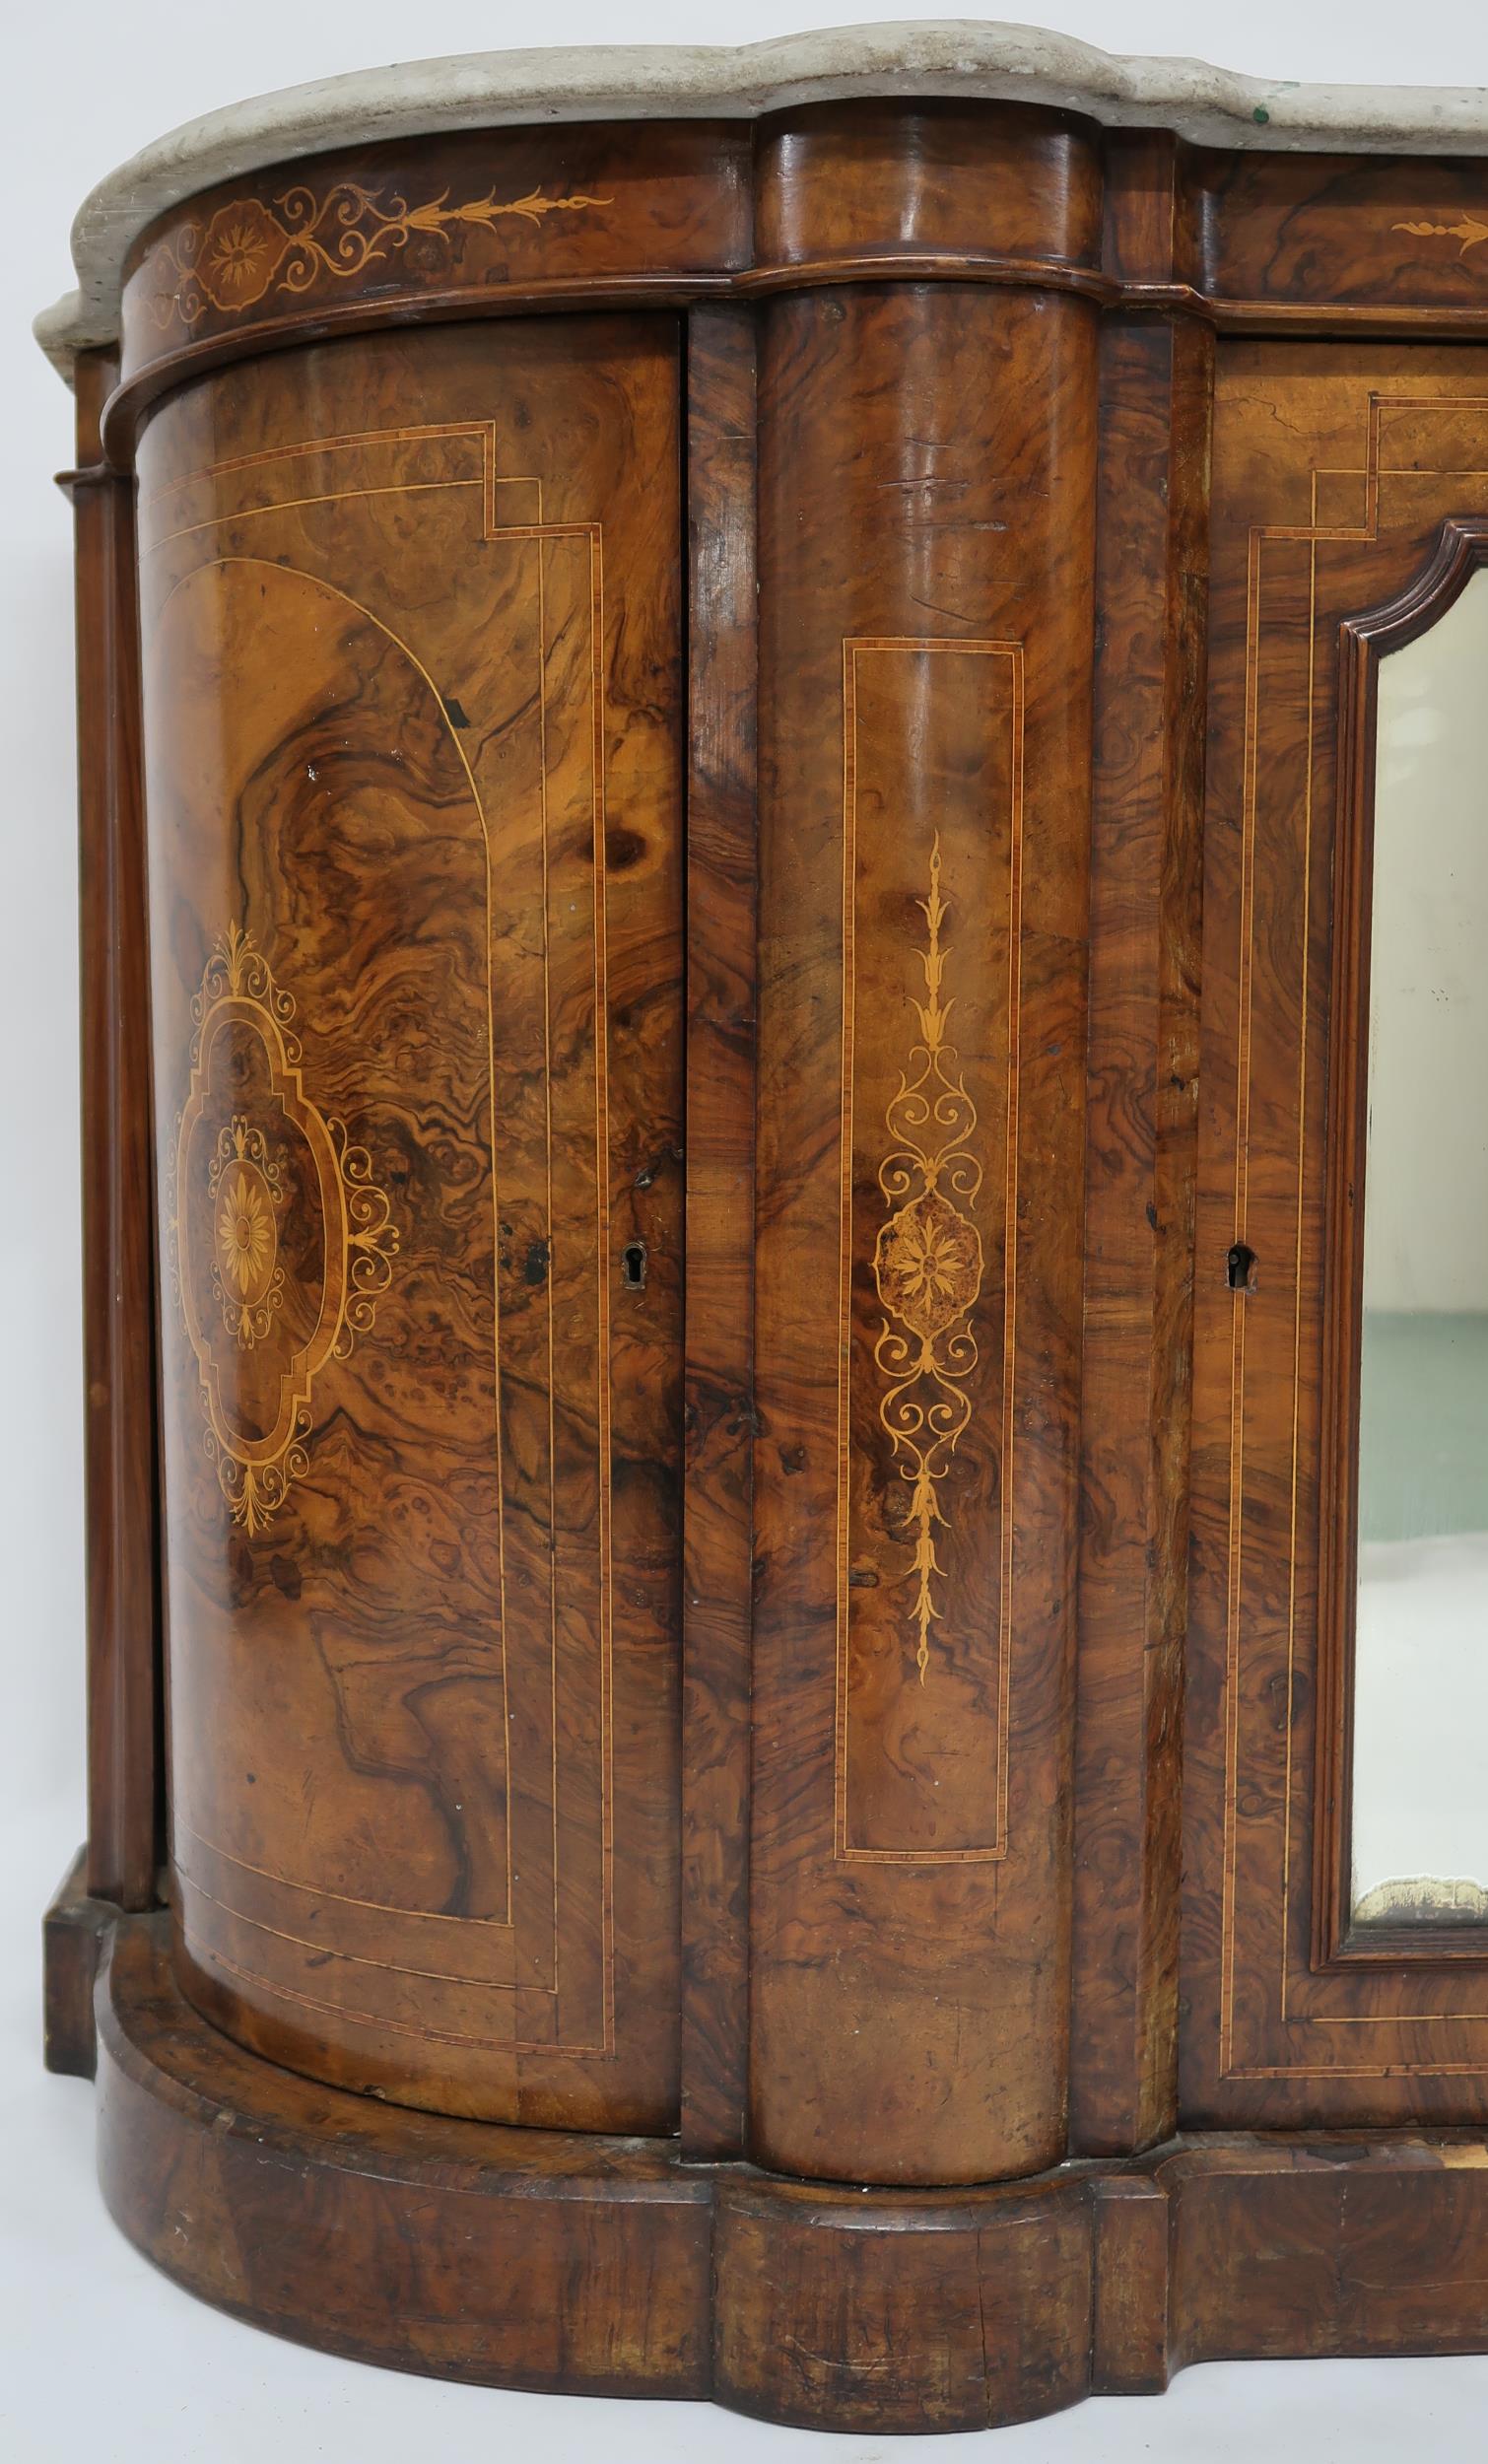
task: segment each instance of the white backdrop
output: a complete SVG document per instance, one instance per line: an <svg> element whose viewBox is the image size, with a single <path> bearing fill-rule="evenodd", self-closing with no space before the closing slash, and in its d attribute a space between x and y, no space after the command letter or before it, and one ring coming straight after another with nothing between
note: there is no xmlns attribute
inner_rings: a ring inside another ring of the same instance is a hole
<svg viewBox="0 0 1488 2464"><path fill-rule="evenodd" d="M280 2345L197 2306L154 2275L107 2224L92 2184L92 2089L43 2077L39 2060L39 1914L83 1831L82 1605L75 878L69 513L48 475L71 460L70 400L28 333L31 315L71 283L66 241L71 213L95 178L175 122L264 89L409 57L546 41L746 41L822 24L949 17L957 7L762 0L554 0L540 11L462 0L254 0L187 8L163 0L10 0L0 50L6 119L0 330L6 502L0 645L7 790L0 813L0 1289L7 1390L0 1419L0 2448L13 2464L239 2464L438 2454L443 2464L509 2457L736 2458L985 2456L996 2464L1057 2464L1058 2458L1294 2459L1437 2458L1479 2446L1488 2362L1252 2364L1190 2371L1162 2403L1105 2400L1048 2424L968 2439L880 2442L777 2431L694 2407L619 2406L496 2394L394 2378ZM1048 0L1047 24L1114 50L1198 54L1237 71L1306 80L1488 84L1488 22L1480 6L1341 0Z"/></svg>

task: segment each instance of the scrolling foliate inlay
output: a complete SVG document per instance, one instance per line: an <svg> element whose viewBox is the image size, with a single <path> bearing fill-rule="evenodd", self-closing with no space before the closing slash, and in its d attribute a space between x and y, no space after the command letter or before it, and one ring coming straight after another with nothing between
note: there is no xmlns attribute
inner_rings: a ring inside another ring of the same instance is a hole
<svg viewBox="0 0 1488 2464"><path fill-rule="evenodd" d="M1469 249L1488 240L1488 224L1465 215L1459 222L1451 225L1422 220L1400 222L1391 226L1392 231L1418 238L1454 239L1459 242L1458 256L1465 255Z"/></svg>
<svg viewBox="0 0 1488 2464"><path fill-rule="evenodd" d="M851 637L843 646L842 1045L839 1062L835 1855L850 1862L928 1864L995 1861L1006 1855L1014 1531L1024 652L1015 640Z"/></svg>
<svg viewBox="0 0 1488 2464"><path fill-rule="evenodd" d="M347 280L420 233L447 242L456 229L492 230L499 222L515 220L538 226L550 215L570 215L609 205L613 200L580 193L549 197L536 188L515 199L498 200L494 188L484 196L450 205L447 190L432 201L412 207L397 193L380 202L372 191L346 179L319 195L305 184L293 187L268 206L251 197L219 207L205 224L186 224L158 245L150 260L156 283L148 305L158 328L164 332L175 318L192 327L210 310L232 315L257 304L272 288L299 295L324 276Z"/></svg>
<svg viewBox="0 0 1488 2464"><path fill-rule="evenodd" d="M330 1359L346 1359L357 1336L372 1331L377 1300L389 1284L399 1236L367 1149L350 1141L344 1121L322 1112L305 1090L293 996L280 988L251 934L232 923L212 950L191 1006L190 1081L168 1173L169 1252L173 1284L199 1378L207 1451L235 1522L253 1535L267 1527L308 1466L313 1386Z"/></svg>
<svg viewBox="0 0 1488 2464"><path fill-rule="evenodd" d="M896 1145L879 1167L879 1184L892 1212L878 1234L873 1268L879 1298L888 1313L875 1345L874 1361L890 1385L878 1412L912 1495L900 1525L912 1550L915 1595L912 1617L919 1681L923 1686L929 1660L929 1629L941 1617L933 1585L945 1576L934 1546L936 1530L948 1528L940 1490L972 1411L964 1383L978 1362L978 1346L969 1319L983 1284L983 1244L970 1213L981 1187L981 1166L968 1148L979 1119L947 1032L953 1002L943 997L948 950L941 936L947 911L941 895L941 853L938 833L932 845L927 897L917 902L926 922L926 944L918 953L925 998L910 1000L920 1030L884 1119Z"/></svg>

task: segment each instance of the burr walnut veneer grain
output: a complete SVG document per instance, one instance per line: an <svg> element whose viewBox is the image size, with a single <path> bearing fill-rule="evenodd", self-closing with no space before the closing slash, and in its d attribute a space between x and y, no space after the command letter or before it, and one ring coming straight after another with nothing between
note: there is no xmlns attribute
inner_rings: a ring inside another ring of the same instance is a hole
<svg viewBox="0 0 1488 2464"><path fill-rule="evenodd" d="M77 365L90 1733L89 1847L46 1922L48 2058L99 2078L101 2179L119 2224L178 2281L244 2317L346 2354L481 2382L716 2399L778 2420L858 2432L985 2427L1235 2354L1464 2351L1488 2344L1488 1941L1350 1931L1344 1899L1358 1098L1366 1017L1371 683L1379 656L1445 607L1488 538L1488 222L1478 162L1222 153L1062 110L906 94L732 120L545 125L361 143L237 178L163 213L130 248L118 345Z"/></svg>

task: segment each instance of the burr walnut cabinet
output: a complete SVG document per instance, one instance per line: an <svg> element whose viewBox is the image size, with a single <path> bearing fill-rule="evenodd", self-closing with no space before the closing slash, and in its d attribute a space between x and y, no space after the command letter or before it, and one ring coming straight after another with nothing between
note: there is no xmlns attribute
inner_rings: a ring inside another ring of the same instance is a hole
<svg viewBox="0 0 1488 2464"><path fill-rule="evenodd" d="M40 326L76 385L90 1665L89 1841L45 1923L49 2061L98 2078L101 2183L121 2228L181 2284L248 2319L351 2356L501 2385L716 2399L777 2420L869 2432L1005 2423L1216 2357L1470 2351L1488 2346L1488 1406L1485 1146L1488 702L1488 129L1479 99L1285 91L998 29L913 28L711 54L523 55L386 73L217 114L103 184L78 221L79 293Z"/></svg>

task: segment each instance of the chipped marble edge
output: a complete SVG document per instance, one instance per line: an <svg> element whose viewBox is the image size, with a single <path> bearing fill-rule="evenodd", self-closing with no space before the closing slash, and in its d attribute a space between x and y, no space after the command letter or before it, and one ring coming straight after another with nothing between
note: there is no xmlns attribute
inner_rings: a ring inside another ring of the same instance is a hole
<svg viewBox="0 0 1488 2464"><path fill-rule="evenodd" d="M1076 39L1023 26L952 21L858 27L794 34L745 46L597 46L486 52L377 68L287 89L209 113L153 142L93 189L74 220L71 247L79 286L37 316L34 329L43 351L68 377L75 353L117 338L122 265L129 246L150 222L196 192L273 165L347 146L483 127L648 117L740 117L814 102L892 95L1012 101L1073 110L1111 126L1160 124L1192 141L1245 150L1488 153L1488 89L1381 88L1256 80L1182 58L1116 57Z"/></svg>

